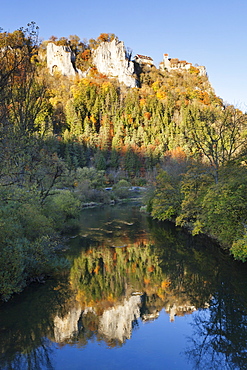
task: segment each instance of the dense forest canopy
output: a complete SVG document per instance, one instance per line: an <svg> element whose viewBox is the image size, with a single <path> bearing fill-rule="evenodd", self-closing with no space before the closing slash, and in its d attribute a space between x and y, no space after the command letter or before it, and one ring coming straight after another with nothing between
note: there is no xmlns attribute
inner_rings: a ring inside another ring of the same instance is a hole
<svg viewBox="0 0 247 370"><path fill-rule="evenodd" d="M68 78L57 72L50 76L46 64L46 42L38 43L38 26L32 21L27 27L11 32L0 32L0 153L1 157L0 176L0 235L1 260L0 281L0 293L5 300L13 293L19 291L29 282L66 265L65 261L57 260L55 249L59 239L58 233L72 226L83 202L109 202L114 197L123 197L127 184L144 185L148 188L147 208L153 217L162 220L174 220L176 224L188 227L193 233L204 232L215 238L237 258L245 261L247 257L246 127L247 115L231 105L226 105L214 92L206 75L201 75L199 69L162 71L153 66L140 65L138 75L140 88L128 88L115 79L99 73L92 62L92 51L102 42L109 42L115 38L115 34L101 34L96 40L82 41L75 35L58 39L52 36L48 42L69 46L76 55L76 68L89 71L86 77ZM103 188L110 185L117 191L110 195Z"/></svg>

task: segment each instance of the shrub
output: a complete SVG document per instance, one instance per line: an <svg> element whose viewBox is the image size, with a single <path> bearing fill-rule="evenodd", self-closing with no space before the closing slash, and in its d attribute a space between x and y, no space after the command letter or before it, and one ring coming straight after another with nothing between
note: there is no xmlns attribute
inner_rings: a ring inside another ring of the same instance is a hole
<svg viewBox="0 0 247 370"><path fill-rule="evenodd" d="M25 256L27 248L28 241L23 238L22 239L10 240L5 240L3 245L1 245L0 262L0 294L3 300L7 301L13 293L17 293L21 291L25 287L26 283L25 262Z"/></svg>
<svg viewBox="0 0 247 370"><path fill-rule="evenodd" d="M129 190L131 186L131 184L127 181L123 179L122 179L115 185L113 187L114 194L119 198L122 199L127 198L129 194Z"/></svg>
<svg viewBox="0 0 247 370"><path fill-rule="evenodd" d="M230 249L230 250L233 255L235 259L240 260L243 262L246 262L247 258L247 237L246 233L243 237L243 238L236 240L238 241L233 242L232 246Z"/></svg>
<svg viewBox="0 0 247 370"><path fill-rule="evenodd" d="M81 205L80 201L71 191L67 190L58 190L52 197L48 197L45 202L44 206L46 215L52 220L54 228L58 231L62 231L70 227L71 223L69 221L74 219L78 217Z"/></svg>

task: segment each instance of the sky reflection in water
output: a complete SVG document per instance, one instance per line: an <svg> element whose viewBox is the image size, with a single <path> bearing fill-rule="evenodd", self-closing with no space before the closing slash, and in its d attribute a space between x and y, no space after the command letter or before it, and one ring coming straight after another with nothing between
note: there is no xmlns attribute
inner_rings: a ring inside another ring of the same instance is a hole
<svg viewBox="0 0 247 370"><path fill-rule="evenodd" d="M77 369L127 369L172 369L176 370L187 369L192 369L191 365L187 363L187 358L181 351L187 347L187 336L193 333L189 324L192 319L191 315L183 317L176 318L175 322L170 323L168 314L162 309L159 317L154 321L144 323L138 319L138 328L133 330L131 339L127 341L122 347L116 347L109 349L105 342L90 342L82 350L78 351L75 343L71 346L67 345L61 351L56 353L54 359L59 369L59 363L64 370Z"/></svg>
<svg viewBox="0 0 247 370"><path fill-rule="evenodd" d="M67 253L72 265L70 276L61 276L56 280L48 281L44 286L32 286L26 292L2 307L0 313L0 369L52 369L56 370L97 369L167 369L171 370L208 369L247 369L247 313L246 267L233 261L217 247L204 238L194 238L169 224L157 223L140 213L138 207L117 206L112 208L88 210L83 213L81 228L77 236L70 241L70 248Z"/></svg>

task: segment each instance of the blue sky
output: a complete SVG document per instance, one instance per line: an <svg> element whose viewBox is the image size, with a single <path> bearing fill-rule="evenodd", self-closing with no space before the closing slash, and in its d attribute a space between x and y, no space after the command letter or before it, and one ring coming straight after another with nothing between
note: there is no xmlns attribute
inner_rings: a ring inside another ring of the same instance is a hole
<svg viewBox="0 0 247 370"><path fill-rule="evenodd" d="M161 62L163 53L168 53L170 57L186 60L194 64L205 65L211 83L217 95L227 102L247 111L247 24L246 20L247 10L247 0L192 0L188 1L182 0L141 0L120 0L116 1L110 0L76 0L72 1L64 0L46 0L40 1L32 0L1 0L0 26L6 31L13 31L21 27L25 27L28 22L35 21L40 29L39 33L42 39L47 39L52 35L59 37L77 34L82 39L96 38L103 32L116 34L125 45L133 50L133 54L144 54L150 56L154 59L156 66Z"/></svg>

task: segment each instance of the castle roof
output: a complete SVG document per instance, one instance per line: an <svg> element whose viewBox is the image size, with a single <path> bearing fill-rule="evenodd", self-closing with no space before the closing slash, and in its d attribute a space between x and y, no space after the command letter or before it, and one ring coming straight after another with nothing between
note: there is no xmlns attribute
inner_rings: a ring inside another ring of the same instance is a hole
<svg viewBox="0 0 247 370"><path fill-rule="evenodd" d="M154 60L150 57L144 55L138 54L137 53L136 58L150 60L148 61L152 61Z"/></svg>

